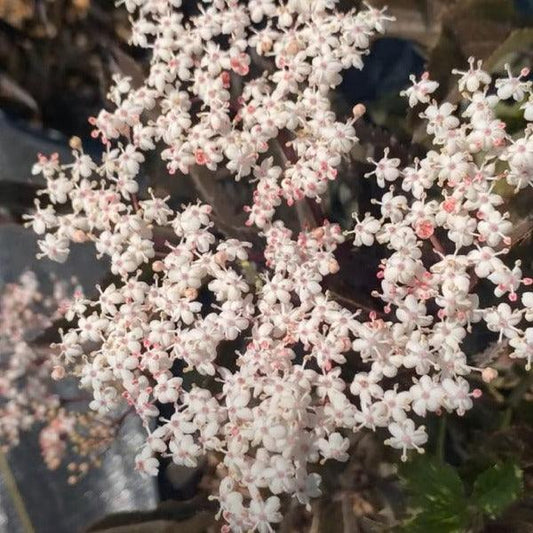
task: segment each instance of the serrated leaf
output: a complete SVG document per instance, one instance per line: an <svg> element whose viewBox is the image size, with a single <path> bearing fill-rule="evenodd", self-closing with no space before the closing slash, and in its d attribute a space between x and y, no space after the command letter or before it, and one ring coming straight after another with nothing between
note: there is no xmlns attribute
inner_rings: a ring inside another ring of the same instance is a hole
<svg viewBox="0 0 533 533"><path fill-rule="evenodd" d="M418 457L401 468L400 474L409 493L409 501L413 516L404 524L402 531L416 533L421 532L444 533L461 532L466 529L468 522L468 509L464 493L464 486L459 476L453 467L429 457Z"/></svg>
<svg viewBox="0 0 533 533"><path fill-rule="evenodd" d="M522 491L523 475L522 471L514 461L508 461L505 463L496 465L488 469L479 475L474 484L473 499L476 505L487 515L492 518L499 516L505 509L519 498Z"/></svg>

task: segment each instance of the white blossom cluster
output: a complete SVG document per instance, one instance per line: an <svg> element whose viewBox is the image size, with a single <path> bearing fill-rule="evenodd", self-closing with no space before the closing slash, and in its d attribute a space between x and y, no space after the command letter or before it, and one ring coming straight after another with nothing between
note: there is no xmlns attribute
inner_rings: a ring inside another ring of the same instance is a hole
<svg viewBox="0 0 533 533"><path fill-rule="evenodd" d="M386 314L394 315L395 321L375 317L358 328L353 347L372 366L368 374L358 374L351 386L351 393L366 396L362 406L368 417L370 427L387 425L392 436L387 443L404 451L423 444L427 438L423 427L417 428L407 412L423 417L429 412L455 411L460 415L472 407L472 398L482 393L478 389L472 390L464 377L473 371L480 371L484 380L490 382L496 375L494 368L476 369L469 365L464 346L473 330L483 325L494 334L496 343L507 339L512 349L510 357L524 360L529 371L533 357L533 293L526 290L533 280L523 275L520 260L509 266L502 260L512 247L510 214L499 208L505 202L495 188L503 181L517 191L533 185L533 110L532 82L524 79L530 72L524 68L519 76L513 76L508 67L508 77L496 80L491 91L491 77L471 58L469 71L458 73L462 102L460 108L446 101L440 105L429 98L439 85L424 75L403 93L412 107L427 104L421 114L433 147L422 160L416 160L412 166L401 168L399 159L390 157L388 149L379 161L370 160L376 168L365 175L386 191L378 202L380 218L367 213L360 220L355 214L354 243L357 247L382 245L391 252L380 264L381 291L374 294L384 302ZM496 118L494 108L498 103L511 99L522 105L527 126L520 134L509 135L503 122ZM414 369L415 376L409 389L382 390L381 380L396 376L406 369ZM481 304L477 289L486 279L498 304ZM383 411L383 401L388 395L390 411Z"/></svg>
<svg viewBox="0 0 533 533"><path fill-rule="evenodd" d="M50 391L49 385L52 368L52 359L49 354L49 348L39 351L28 344L34 336L52 324L51 319L46 311L47 306L40 291L34 274L27 272L21 275L18 283L12 283L3 288L0 298L0 364L2 368L0 379L0 440L3 446L8 447L18 444L21 432L28 429L37 421L43 421L46 417L47 410L58 406L58 397Z"/></svg>
<svg viewBox="0 0 533 533"><path fill-rule="evenodd" d="M197 15L188 17L176 10L182 3L178 0L154 1L126 0L126 7L134 15L132 43L152 50L151 68L144 85L132 89L130 78L119 78L109 95L117 107L114 112L102 111L93 121L96 135L108 140L126 136L130 141L127 146L110 151L106 160L110 173L118 172L117 190L125 197L136 191L135 176L144 151L154 149L157 143L163 143L162 156L170 173L187 173L195 164L213 171L224 166L237 180L249 176L257 183L248 223L265 228L283 198L290 204L304 197L317 198L325 192L328 181L334 179L341 157L349 151L356 140L352 118L340 123L330 108L328 93L342 81L341 72L351 67L362 68L362 55L368 51L370 38L384 27L385 15L373 8L342 14L335 11L336 0L291 0L285 3L268 0L245 2L218 0L207 2ZM265 160L260 164L261 155L276 148L291 161L283 167ZM148 118L154 109L158 111L157 118Z"/></svg>
<svg viewBox="0 0 533 533"><path fill-rule="evenodd" d="M80 297L81 289L74 278L68 282L51 278L51 290L43 290L35 274L26 270L17 281L5 285L0 293L0 444L2 451L7 451L19 444L25 432L38 430L38 442L43 461L49 469L54 470L74 451L75 455L68 466L70 472L69 483L76 483L89 469L90 465L99 464L101 457L115 440L123 418L117 419L82 409L88 405L87 397L73 395L70 387L59 387L55 381L65 377L65 370L54 346L46 343L43 337L55 329L55 321L61 319L70 305L73 293ZM77 404L73 410L69 404Z"/></svg>
<svg viewBox="0 0 533 533"><path fill-rule="evenodd" d="M50 296L45 296L41 290L35 274L29 271L22 274L17 282L7 284L0 294L0 441L2 448L7 449L18 444L22 433L37 424L44 424L50 421L51 416L55 417L60 404L60 399L52 384L51 376L54 370L55 357L49 346L35 346L32 341L46 329L52 326L54 318L57 317L57 308L63 304L68 296L68 287L62 282L54 282L54 293ZM49 439L42 439L41 449L45 459L61 456L65 444L48 430ZM55 464L55 460L49 460Z"/></svg>
<svg viewBox="0 0 533 533"><path fill-rule="evenodd" d="M100 113L92 122L105 147L102 161L96 162L75 143L71 166L42 155L33 170L46 178L46 208L38 203L28 222L40 236L41 255L60 262L67 259L71 242L93 241L100 256L108 256L114 277L92 301L80 294L64 312L72 327L62 333L60 348L64 362L93 394L92 408L104 416L125 401L141 416L149 436L137 459L137 468L155 476L161 455L185 466L195 466L202 454L220 453L222 479L217 497L228 529L269 531L281 518L281 495L292 495L304 504L320 494L320 474L310 472L309 464L348 458L349 433L364 428L388 428L389 444L404 451L421 448L428 438L419 418L441 409L465 413L476 394L464 377L472 371L461 348L473 324L484 321L489 330L509 339L516 356L531 361L532 330L520 327L531 318L531 293L520 291L531 280L523 277L518 264L509 269L500 258L507 251L510 222L497 208L503 201L493 189L500 177L518 189L531 185L533 170L531 127L519 138L511 138L492 110L500 98L530 98L530 83L515 77L496 81L496 96L489 92L490 77L473 64L458 82L467 102L460 118L451 104L438 105L429 99L437 85L425 76L405 92L411 104L428 103L424 113L435 147L423 160L401 171L400 161L385 154L371 174L386 192L379 202L381 218L366 214L353 230L355 246L382 244L391 250L378 275L383 278L380 296L394 321L373 314L367 322L341 305L324 289L323 278L340 271L334 250L346 239L338 225L326 223L294 235L275 214L283 199L289 205L320 198L357 141L353 125L361 110L357 108L346 122L339 121L331 109L328 93L342 81L341 71L360 64L372 36L388 18L376 9L338 13L335 0L266 0L206 2L195 14L183 14L180 0L124 0L133 18L132 43L153 50L150 71L143 86L134 87L131 78L117 77L109 95L117 109ZM265 241L263 270L249 278L250 243L222 238L214 226L211 207L198 202L173 211L165 198L139 199L137 177L147 152L160 150L169 172L187 174L199 166L214 172L224 168L237 180L247 177L256 186L247 224L257 227ZM495 298L508 297L511 302L481 309L475 287L485 277L495 284ZM531 114L531 99L523 104L527 120Z"/></svg>

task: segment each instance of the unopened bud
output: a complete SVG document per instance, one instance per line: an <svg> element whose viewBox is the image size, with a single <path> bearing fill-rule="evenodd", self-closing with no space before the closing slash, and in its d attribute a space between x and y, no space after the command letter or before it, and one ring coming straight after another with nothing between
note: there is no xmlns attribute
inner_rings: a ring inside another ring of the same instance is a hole
<svg viewBox="0 0 533 533"><path fill-rule="evenodd" d="M60 365L56 365L55 367L54 365L51 375L52 379L56 380L61 380L65 375L65 371L64 367Z"/></svg>
<svg viewBox="0 0 533 533"><path fill-rule="evenodd" d="M312 235L315 239L319 240L323 238L324 236L324 229L322 228L317 228L312 231Z"/></svg>
<svg viewBox="0 0 533 533"><path fill-rule="evenodd" d="M72 136L69 141L69 145L71 149L80 151L82 148L82 144L81 139L77 136Z"/></svg>
<svg viewBox="0 0 533 533"><path fill-rule="evenodd" d="M353 115L356 120L362 117L366 112L366 108L363 104L359 103L360 104L357 104L353 107L352 112Z"/></svg>
<svg viewBox="0 0 533 533"><path fill-rule="evenodd" d="M196 289L192 288L187 288L184 292L185 297L189 299L189 300L193 300L197 298L198 294L198 292Z"/></svg>
<svg viewBox="0 0 533 533"><path fill-rule="evenodd" d="M76 243L82 243L87 241L88 237L86 233L82 230L78 229L73 232L72 237L72 241Z"/></svg>
<svg viewBox="0 0 533 533"><path fill-rule="evenodd" d="M152 268L154 272L162 272L164 269L164 264L162 261L158 260L153 263Z"/></svg>
<svg viewBox="0 0 533 533"><path fill-rule="evenodd" d="M296 39L292 39L285 49L286 54L291 56L297 54L300 49L299 43Z"/></svg>
<svg viewBox="0 0 533 533"><path fill-rule="evenodd" d="M488 367L483 369L482 374L482 378L485 383L489 383L491 382L498 377L498 373L497 370L491 367Z"/></svg>
<svg viewBox="0 0 533 533"><path fill-rule="evenodd" d="M334 259L332 259L329 263L329 269L330 274L334 274L338 272L340 268L338 262Z"/></svg>
<svg viewBox="0 0 533 533"><path fill-rule="evenodd" d="M261 53L265 54L266 53L267 53L272 49L273 43L271 39L263 39L261 42L260 47Z"/></svg>
<svg viewBox="0 0 533 533"><path fill-rule="evenodd" d="M215 254L214 258L216 263L220 266L224 266L226 263L228 259L227 253L224 251L220 251Z"/></svg>

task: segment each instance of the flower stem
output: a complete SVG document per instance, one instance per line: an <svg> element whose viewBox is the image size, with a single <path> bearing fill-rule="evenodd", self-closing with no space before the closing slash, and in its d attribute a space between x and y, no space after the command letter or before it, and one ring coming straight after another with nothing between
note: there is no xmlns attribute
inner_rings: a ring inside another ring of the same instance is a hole
<svg viewBox="0 0 533 533"><path fill-rule="evenodd" d="M437 437L436 448L436 456L439 462L444 462L445 441L446 437L447 421L447 417L445 412L440 416L439 420Z"/></svg>
<svg viewBox="0 0 533 533"><path fill-rule="evenodd" d="M511 425L512 417L514 409L519 405L524 395L529 391L533 384L533 372L527 372L509 396L507 400L507 407L504 413L500 429L506 429Z"/></svg>

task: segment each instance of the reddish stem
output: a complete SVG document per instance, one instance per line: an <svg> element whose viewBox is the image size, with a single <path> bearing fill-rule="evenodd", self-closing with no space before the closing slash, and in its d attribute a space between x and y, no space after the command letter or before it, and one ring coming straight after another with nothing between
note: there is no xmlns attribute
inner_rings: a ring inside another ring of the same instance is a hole
<svg viewBox="0 0 533 533"><path fill-rule="evenodd" d="M138 198L136 194L132 194L131 196L132 200L132 204L136 212L138 212L140 209L139 201Z"/></svg>
<svg viewBox="0 0 533 533"><path fill-rule="evenodd" d="M430 238L430 242L431 242L435 250L439 252L444 255L445 255L445 250L443 246L435 234L433 234Z"/></svg>

